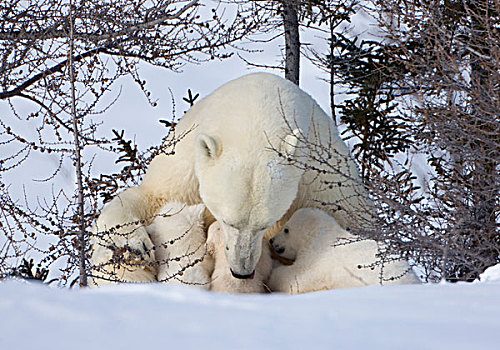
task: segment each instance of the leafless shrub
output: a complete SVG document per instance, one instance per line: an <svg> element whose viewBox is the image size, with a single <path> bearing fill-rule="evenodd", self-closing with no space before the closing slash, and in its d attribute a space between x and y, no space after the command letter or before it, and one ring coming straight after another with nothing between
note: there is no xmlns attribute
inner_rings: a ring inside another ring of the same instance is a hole
<svg viewBox="0 0 500 350"><path fill-rule="evenodd" d="M500 245L499 218L499 204L500 182L498 177L500 162L500 121L499 117L500 103L500 58L498 25L500 20L500 6L497 1L480 1L421 3L409 3L404 6L390 1L380 2L393 15L381 17L381 23L399 50L393 58L405 66L404 82L414 93L406 105L407 109L405 114L415 126L415 137L420 149L426 153L434 172L429 182L427 220L434 229L433 235L440 243L440 269L443 278L452 281L463 280L472 281L488 267L499 262Z"/></svg>
<svg viewBox="0 0 500 350"><path fill-rule="evenodd" d="M124 77L132 78L152 106L156 106L157 101L148 90L139 68L143 62L178 72L185 63L199 63L231 56L237 42L259 28L262 18L250 8L239 8L233 19L225 18L215 2L212 11L205 11L200 1L111 1L15 0L0 4L1 23L0 28L0 102L11 111L0 119L0 175L2 179L0 231L0 274L5 277L32 253L44 268L50 268L61 284L73 284L75 273L80 270L80 284L85 286L85 277L88 273L89 229L102 200L107 201L122 188L139 181L152 157L172 145L166 144L141 153L127 140L124 132L116 131L113 141L98 136L99 120L119 98L120 92L114 85ZM49 195L38 199L12 185L40 159L46 163L56 162L53 172L44 179L37 179L41 186L48 187ZM117 174L102 174L98 179L94 176L92 155L100 152L118 152L118 164L125 164ZM60 185L62 177L67 176L67 169L76 169L78 189L68 189ZM175 133L173 119L165 133ZM179 135L170 140L183 138Z"/></svg>
<svg viewBox="0 0 500 350"><path fill-rule="evenodd" d="M360 164L365 186L375 207L371 232L359 230L359 235L367 234L385 243L386 254L399 254L423 268L424 278L469 281L476 279L486 268L499 262L500 245L499 218L500 122L500 95L499 36L498 27L500 9L496 1L460 2L381 1L373 1L374 7L366 9L379 19L381 28L386 32L385 42L360 40L335 32L331 37L332 50L327 54L311 51L313 61L326 71L334 72L338 83L346 87L346 100L336 108L338 117L347 124L342 134L353 143L353 154ZM326 165L334 150L317 151L317 145L307 144L308 150L316 152Z"/></svg>

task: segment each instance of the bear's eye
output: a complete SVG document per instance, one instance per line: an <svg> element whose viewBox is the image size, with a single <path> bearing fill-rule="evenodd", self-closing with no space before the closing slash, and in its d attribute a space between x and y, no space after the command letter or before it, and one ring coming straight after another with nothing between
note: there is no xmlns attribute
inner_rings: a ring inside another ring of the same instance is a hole
<svg viewBox="0 0 500 350"><path fill-rule="evenodd" d="M288 234L289 233L289 229L287 228L285 228L284 231L285 234Z"/></svg>
<svg viewBox="0 0 500 350"><path fill-rule="evenodd" d="M224 224L234 229L238 229L238 227L236 225L227 223L226 221L222 220Z"/></svg>

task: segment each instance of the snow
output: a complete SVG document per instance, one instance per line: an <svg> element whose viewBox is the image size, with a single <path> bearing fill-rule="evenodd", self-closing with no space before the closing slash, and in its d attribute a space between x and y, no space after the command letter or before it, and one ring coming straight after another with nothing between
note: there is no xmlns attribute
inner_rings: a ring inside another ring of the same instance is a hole
<svg viewBox="0 0 500 350"><path fill-rule="evenodd" d="M270 161L267 164L267 170L273 180L276 179L281 179L283 176L283 168L279 161L280 160L275 159Z"/></svg>
<svg viewBox="0 0 500 350"><path fill-rule="evenodd" d="M485 282L495 282L500 283L500 264L497 264L497 265L490 267L483 272L480 277L480 281Z"/></svg>
<svg viewBox="0 0 500 350"><path fill-rule="evenodd" d="M327 291L295 296L278 295L222 295L187 287L158 284L124 285L91 290L69 290L16 280L0 281L0 350L69 349L149 349L154 346L160 349L336 349L342 350L355 349L496 349L500 326L500 264L487 270L475 284L434 284L403 286L383 286ZM129 80L122 81L120 99L101 120L105 123L99 129L99 134L110 136L113 128L126 130L126 137L134 139L141 150L158 143L166 132L157 121L173 117L169 86L177 102L176 114L179 118L187 107L181 100L188 88L203 97L225 82L250 72L265 71L258 68L250 69L235 56L227 60L187 66L181 75L146 65L141 66L141 73L159 106L153 109L146 101L138 87ZM53 188L31 180L50 175L58 161L54 155L34 155L27 166L12 174L12 189L22 199L24 187L31 198L50 198ZM301 87L316 99L325 111L329 112L329 87L321 80L325 75L302 58ZM375 30L373 19L361 10L344 29L364 40L380 40L383 34ZM273 65L280 61L281 41L275 41L262 47L265 51L254 54L244 53L244 57L256 63ZM93 172L108 173L115 169L115 156L101 153L95 162ZM74 188L73 169L64 167L57 184L64 188ZM22 116L29 114L35 108L24 100L14 99L13 103ZM311 45L327 45L317 33L302 33L304 42ZM10 123L17 122L7 103L1 102L0 113ZM428 170L425 159L419 159L417 171L419 178L426 178ZM336 87L336 104L347 98L341 87ZM277 164L271 163L268 168L273 177L281 177ZM30 137L34 129L14 123Z"/></svg>
<svg viewBox="0 0 500 350"><path fill-rule="evenodd" d="M500 280L490 283L381 286L327 291L294 296L276 294L244 295L230 295L218 294L189 287L155 284L124 285L91 290L76 290L60 289L39 284L10 281L0 283L0 349L147 349L152 347L169 349L192 348L215 349L453 349L497 349L497 333L500 328Z"/></svg>

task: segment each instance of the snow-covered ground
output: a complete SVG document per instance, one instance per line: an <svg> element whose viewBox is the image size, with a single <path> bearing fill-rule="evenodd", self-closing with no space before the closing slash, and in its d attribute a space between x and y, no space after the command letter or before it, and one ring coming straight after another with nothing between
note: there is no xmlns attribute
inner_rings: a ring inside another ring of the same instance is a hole
<svg viewBox="0 0 500 350"><path fill-rule="evenodd" d="M155 284L124 285L92 290L62 289L21 281L0 281L0 350L88 349L92 350L109 349L232 349L305 349L400 349L479 350L500 348L500 265L485 272L480 283L373 287L328 291L296 296L271 295L222 295L187 287ZM197 66L187 66L184 73L176 74L144 65L142 74L154 96L160 100L155 110L147 104L137 86L128 81L122 82L123 91L119 102L108 111L100 130L105 135L110 137L112 128L127 130L126 137L134 139L141 150L158 143L166 130L158 127L158 119L170 119L172 112L171 99L167 88L171 87L176 101L181 101L188 87L203 97L227 81L260 69L250 69L235 56L223 62L212 62ZM51 183L46 188L31 179L45 178L52 173L54 165L46 161L53 156L45 156L29 164L29 172L24 167L13 173L11 189L22 198L25 189L34 198L52 193ZM302 62L301 87L315 98L325 110L329 112L329 88L320 78L325 76L303 58ZM360 12L351 24L362 38L373 39L379 37L365 13ZM278 43L273 42L259 56L243 54L246 58L259 64L275 64L280 60ZM102 155L95 160L94 169L100 173L110 172L116 157ZM66 188L74 188L73 168L63 169L59 185ZM13 100L22 115L28 115L34 107L24 101ZM320 44L319 34L304 35L305 44ZM1 103L0 110L2 118L12 117L9 104ZM180 102L176 107L178 118L187 107ZM345 96L337 90L336 102L340 103ZM425 176L426 167L418 175Z"/></svg>
<svg viewBox="0 0 500 350"><path fill-rule="evenodd" d="M500 266L487 271L488 278L479 283L391 286L380 286L319 292L296 296L274 294L262 295L223 295L180 286L152 284L125 285L94 290L71 290L54 288L34 283L7 281L0 283L0 350L71 349L314 349L454 349L497 349L499 345L500 317Z"/></svg>

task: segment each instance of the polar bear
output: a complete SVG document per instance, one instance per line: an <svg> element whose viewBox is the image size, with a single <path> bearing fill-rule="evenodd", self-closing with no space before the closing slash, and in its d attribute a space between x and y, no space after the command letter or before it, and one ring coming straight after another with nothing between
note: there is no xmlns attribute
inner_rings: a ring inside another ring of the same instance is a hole
<svg viewBox="0 0 500 350"><path fill-rule="evenodd" d="M161 282L177 283L198 286L204 289L209 289L211 276L214 266L213 258L207 253L206 244L206 235L203 222L203 214L206 207L202 204L189 206L178 202L168 202L161 208L159 216L146 229L154 245L155 257L157 265L157 280Z"/></svg>
<svg viewBox="0 0 500 350"><path fill-rule="evenodd" d="M227 245L226 255L231 273L238 278L250 278L260 257L263 237L271 238L298 208L314 206L328 208L330 213L342 227L356 227L370 222L370 204L360 178L358 169L332 121L310 96L293 83L272 74L255 72L227 83L194 105L175 126L175 132L165 140L165 145L172 145L170 155L160 153L152 161L140 186L130 188L119 194L103 209L94 226L94 249L92 253L92 263L99 264L111 261L116 247L129 247L148 264L155 259L150 252L153 244L144 227L165 202L176 201L190 205L204 203L211 214L207 226L215 220L220 222ZM143 277L138 269L137 281Z"/></svg>
<svg viewBox="0 0 500 350"><path fill-rule="evenodd" d="M377 261L378 245L374 240L364 239L351 234L345 230L330 216L320 209L304 208L296 211L285 225L283 230L270 240L275 252L286 259L295 260L291 266L280 266L273 269L269 282L269 286L272 291L293 294L329 289L357 287L380 284L404 284L421 283L406 261L397 259L392 259L382 265L373 265Z"/></svg>
<svg viewBox="0 0 500 350"><path fill-rule="evenodd" d="M207 245L210 253L215 261L215 265L211 279L211 284L210 288L212 291L228 293L263 293L269 291L266 284L271 272L272 266L272 261L270 248L266 240L262 239L262 253L255 269L254 275L249 279L236 279L229 271L227 259L225 253L226 247L224 235L221 229L221 225L216 220L209 228L207 235Z"/></svg>
<svg viewBox="0 0 500 350"><path fill-rule="evenodd" d="M206 235L204 227L204 220L205 206L201 204L190 206L177 202L168 202L157 213L153 222L145 228L153 244L150 250L154 255L154 259L146 264L133 256L133 252L122 251L126 257L120 264L103 263L94 271L91 286L100 286L120 282L155 281L195 285L208 289L211 275L213 270L213 258L206 253Z"/></svg>

